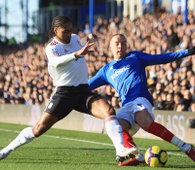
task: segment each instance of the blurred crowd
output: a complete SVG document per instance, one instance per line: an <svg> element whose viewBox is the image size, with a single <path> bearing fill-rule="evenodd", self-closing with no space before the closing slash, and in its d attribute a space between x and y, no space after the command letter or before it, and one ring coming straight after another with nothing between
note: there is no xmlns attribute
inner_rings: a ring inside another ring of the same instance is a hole
<svg viewBox="0 0 195 170"><path fill-rule="evenodd" d="M98 42L94 47L94 52L85 56L89 72L89 78L95 75L100 68L108 62L112 60L112 56L108 49L110 37L116 33L122 33L127 37L128 45L128 51L137 50L152 54L159 54L189 48L195 45L195 12L189 10L189 24L183 24L183 14L173 14L162 11L157 17L146 13L143 17L139 17L132 21L127 16L120 19L118 17L107 19L99 17L93 29L93 33L98 36ZM54 88L51 79L48 74L47 69L47 58L44 50L47 43L36 43L30 44L27 48L22 46L15 48L8 48L6 53L0 55L0 103L21 104L31 105L34 104L46 104L49 100ZM163 65L149 66L146 68L146 72L148 80L148 87L154 99L154 109L195 112L195 56L189 56L187 58ZM97 92L105 96L108 100L115 108L119 108L121 104L119 96L111 86L107 85L96 89ZM88 24L87 22L84 29L78 32L82 42L86 42L86 36L90 33Z"/></svg>

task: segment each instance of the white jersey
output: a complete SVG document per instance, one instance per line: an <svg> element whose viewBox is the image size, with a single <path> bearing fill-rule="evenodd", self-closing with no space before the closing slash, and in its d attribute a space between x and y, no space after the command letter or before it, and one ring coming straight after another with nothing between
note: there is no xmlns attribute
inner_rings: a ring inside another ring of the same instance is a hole
<svg viewBox="0 0 195 170"><path fill-rule="evenodd" d="M88 71L86 63L84 56L80 56L77 58L74 57L75 52L82 48L82 44L81 46L79 35L73 34L71 36L71 40L69 44L64 44L60 42L55 38L47 45L46 49L46 53L48 60L48 71L53 80L53 84L56 86L77 86L80 84L87 84L88 82Z"/></svg>

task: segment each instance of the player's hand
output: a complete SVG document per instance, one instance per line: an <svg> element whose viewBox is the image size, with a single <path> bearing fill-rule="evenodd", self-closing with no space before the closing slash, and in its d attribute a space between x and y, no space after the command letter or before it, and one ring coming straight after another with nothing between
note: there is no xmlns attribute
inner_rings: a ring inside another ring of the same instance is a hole
<svg viewBox="0 0 195 170"><path fill-rule="evenodd" d="M89 54L87 53L91 52L93 51L89 50L91 46L92 47L96 42L93 42L87 41L85 45L79 50L75 53L75 57L80 57L78 56Z"/></svg>
<svg viewBox="0 0 195 170"><path fill-rule="evenodd" d="M93 42L97 42L98 40L98 38L96 34L89 34L87 38L87 41Z"/></svg>
<svg viewBox="0 0 195 170"><path fill-rule="evenodd" d="M188 49L188 54L191 55L195 54L195 47L192 47Z"/></svg>
<svg viewBox="0 0 195 170"><path fill-rule="evenodd" d="M97 35L93 34L89 34L87 40L91 43L93 43L92 46L95 46L95 43L97 45L98 38ZM94 50L94 48L93 47L89 47L88 50L89 52L93 52Z"/></svg>

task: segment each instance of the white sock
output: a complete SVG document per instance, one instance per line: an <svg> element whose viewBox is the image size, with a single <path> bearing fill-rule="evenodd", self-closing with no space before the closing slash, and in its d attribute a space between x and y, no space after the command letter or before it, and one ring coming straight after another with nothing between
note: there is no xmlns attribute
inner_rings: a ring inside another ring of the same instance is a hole
<svg viewBox="0 0 195 170"><path fill-rule="evenodd" d="M171 141L171 143L178 147L178 148L184 152L185 152L190 149L191 145L186 143L180 139L178 137L174 136Z"/></svg>
<svg viewBox="0 0 195 170"><path fill-rule="evenodd" d="M7 152L9 152L21 146L22 145L23 145L30 142L31 141L35 138L34 133L33 135L32 127L28 127L24 129L19 133L19 134L9 145L5 147L2 151L6 153Z"/></svg>
<svg viewBox="0 0 195 170"><path fill-rule="evenodd" d="M123 150L124 148L124 143L122 133L122 128L117 119L117 117L112 115L105 119L105 124L106 130L108 135L112 141L115 147L117 153Z"/></svg>

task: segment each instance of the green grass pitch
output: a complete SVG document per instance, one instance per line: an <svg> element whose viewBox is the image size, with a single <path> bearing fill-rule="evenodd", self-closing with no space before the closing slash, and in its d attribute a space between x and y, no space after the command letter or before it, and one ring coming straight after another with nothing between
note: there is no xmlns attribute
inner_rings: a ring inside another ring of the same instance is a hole
<svg viewBox="0 0 195 170"><path fill-rule="evenodd" d="M94 133L55 129L51 129L42 136L34 140L30 143L19 148L14 151L5 159L0 161L0 169L5 170L116 170L120 169L125 170L129 169L134 170L146 170L153 169L162 170L160 169L171 170L177 169L184 170L191 170L195 169L195 163L188 158L184 153L180 151L174 146L164 141L158 140L151 140L145 139L135 138L135 141L140 148L143 153L145 153L146 149L153 145L157 145L164 149L168 152L168 161L165 167L159 168L152 168L145 165L144 167L143 165L128 167L120 167L116 165L115 158L115 150L113 146L111 141L106 134L102 134ZM25 126L21 125L2 123L0 123L0 149L7 145L8 143L12 141Z"/></svg>

